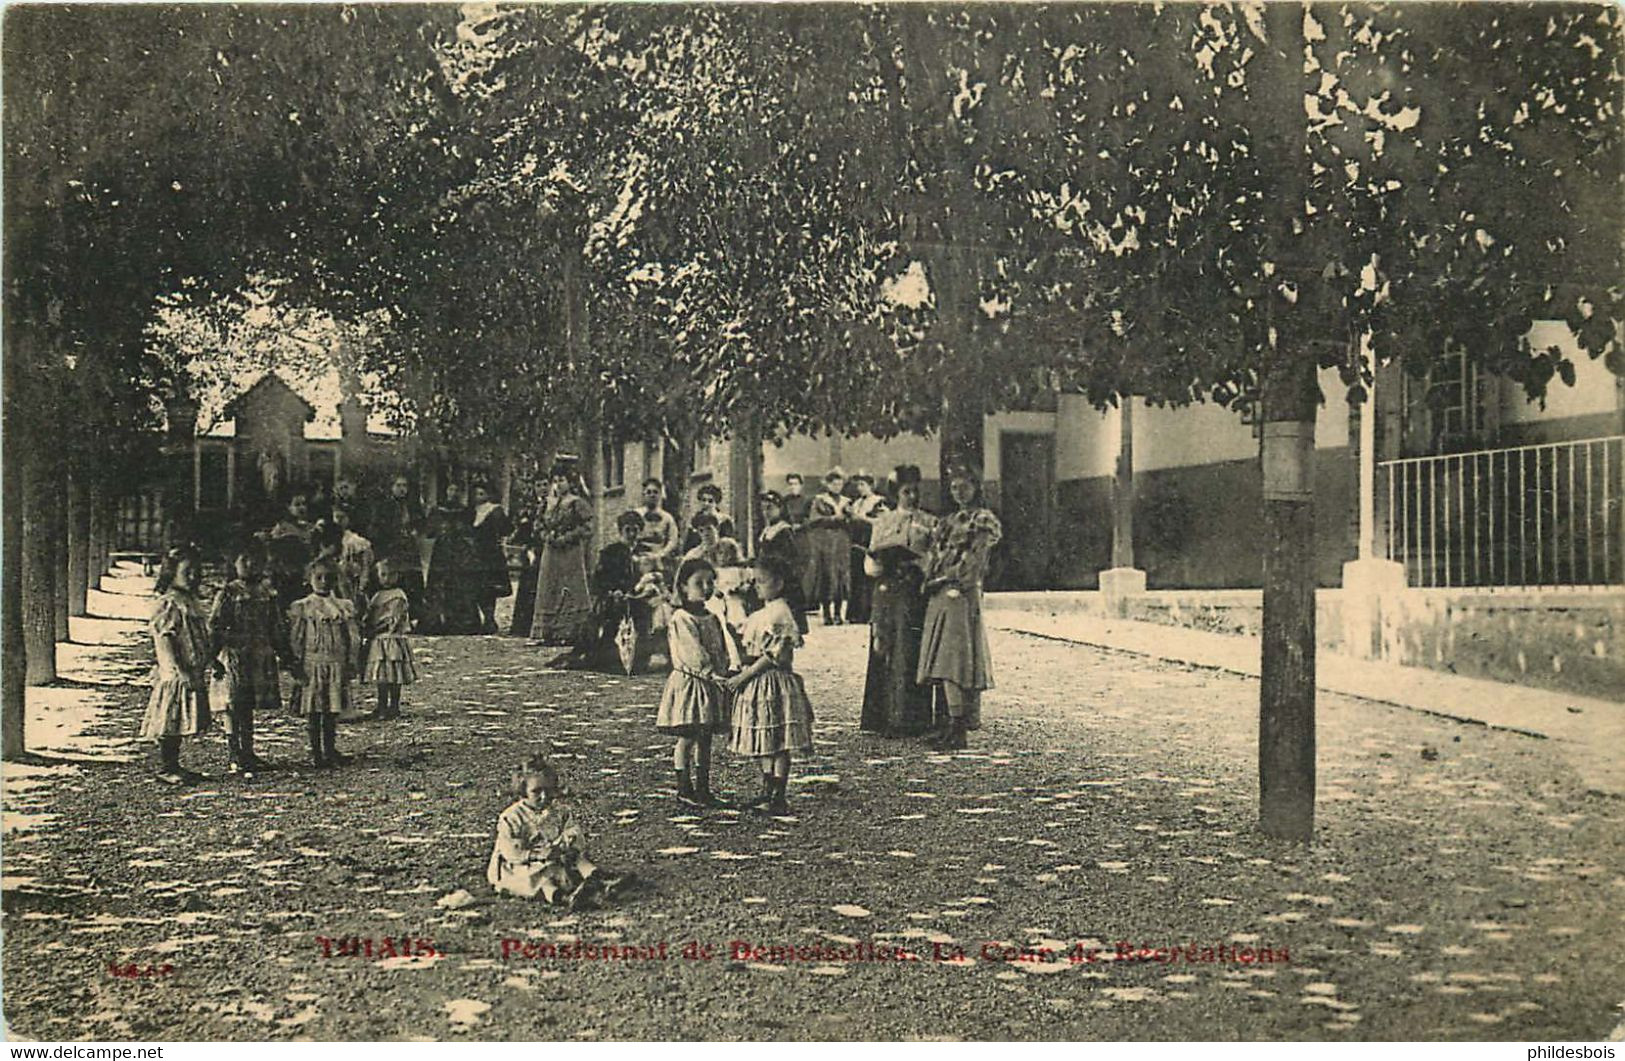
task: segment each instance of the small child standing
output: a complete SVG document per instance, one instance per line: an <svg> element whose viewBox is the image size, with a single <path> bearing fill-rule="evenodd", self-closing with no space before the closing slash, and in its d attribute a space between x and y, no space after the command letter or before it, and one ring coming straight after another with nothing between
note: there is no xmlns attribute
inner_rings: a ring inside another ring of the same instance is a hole
<svg viewBox="0 0 1625 1061"><path fill-rule="evenodd" d="M763 794L751 804L758 807L765 804L770 815L788 815L787 784L792 756L807 757L813 752L812 733L813 713L801 677L793 672L793 651L803 642L794 617L784 599L785 587L792 574L778 557L766 556L757 560L755 583L765 605L746 620L741 634L747 666L726 682L734 696L731 751L757 760L763 779Z"/></svg>
<svg viewBox="0 0 1625 1061"><path fill-rule="evenodd" d="M728 724L728 695L723 683L729 671L725 635L720 620L706 606L715 589L715 569L704 559L686 559L678 570L678 589L682 598L667 627L671 671L663 691L656 720L658 730L676 738L673 756L679 801L690 805L710 807L721 805L710 789L712 734L725 731Z"/></svg>
<svg viewBox="0 0 1625 1061"><path fill-rule="evenodd" d="M274 710L280 706L279 661L289 660L289 648L277 607L275 591L265 577L266 556L263 545L255 541L240 550L234 560L235 578L222 586L213 604L210 618L216 659L216 676L221 679L221 702L226 706L225 723L230 759L227 771L249 780L266 765L254 752L254 715L257 710Z"/></svg>
<svg viewBox="0 0 1625 1061"><path fill-rule="evenodd" d="M649 630L664 630L667 626L672 610L663 574L659 566L658 558L649 553L635 556L634 562L639 576L629 596L631 600L641 601L648 611Z"/></svg>
<svg viewBox="0 0 1625 1061"><path fill-rule="evenodd" d="M307 576L313 593L294 602L289 611L289 635L291 655L298 667L300 682L297 712L307 719L312 762L317 768L347 764L351 759L335 750L336 724L339 716L352 714L350 681L360 668L360 627L353 602L333 596L336 568L331 560L319 559L311 563Z"/></svg>
<svg viewBox="0 0 1625 1061"><path fill-rule="evenodd" d="M202 565L195 553L178 547L165 553L154 588L160 596L149 625L156 656L156 673L139 736L157 741L160 757L158 780L171 786L197 782L203 776L180 766L179 755L182 738L204 734L211 722L206 671L214 649L208 618L195 596Z"/></svg>
<svg viewBox="0 0 1625 1061"><path fill-rule="evenodd" d="M363 681L377 688L377 705L372 718L383 720L400 718L401 687L418 679L415 661L407 635L411 625L408 596L399 586L399 572L393 560L385 559L376 564L377 576L382 588L373 595L366 608L365 633L368 643Z"/></svg>
<svg viewBox="0 0 1625 1061"><path fill-rule="evenodd" d="M595 894L607 899L624 878L603 875L588 857L583 834L564 803L557 771L541 757L534 757L521 764L512 777L511 788L515 800L500 816L486 878L495 890L526 899L541 898L548 903L562 902L573 909Z"/></svg>

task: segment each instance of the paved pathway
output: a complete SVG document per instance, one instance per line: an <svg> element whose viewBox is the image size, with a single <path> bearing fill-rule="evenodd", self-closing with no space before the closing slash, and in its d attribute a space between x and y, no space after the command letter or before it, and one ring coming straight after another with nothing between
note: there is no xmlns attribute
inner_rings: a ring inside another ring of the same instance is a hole
<svg viewBox="0 0 1625 1061"><path fill-rule="evenodd" d="M816 757L797 766L790 819L687 814L670 800L669 744L652 729L661 678L548 673L541 653L509 638L420 638L425 680L409 690L402 724L344 727L340 741L361 759L345 771L281 770L247 786L224 778L218 737L187 753L218 780L184 793L159 786L129 755L145 689L123 683L147 666L138 624L125 620L84 661L115 685L48 692L101 697L56 731L64 707L36 700L34 730L71 761L5 773L4 969L11 1034L43 1038L1066 1038L1598 1039L1618 1026L1625 974L1617 955L1625 886L1625 802L1587 792L1547 741L1329 693L1322 698L1318 844L1303 850L1255 835L1256 682L1243 676L1003 631L992 635L999 683L969 752L945 757L857 732L865 630L816 628L798 662L819 712ZM552 743L602 863L636 870L647 883L621 907L573 916L489 897L482 875L509 765L541 742ZM304 737L296 719L264 719L265 750L287 765L298 761ZM645 958L523 957L525 943L602 956L607 947L641 947ZM720 754L722 784L736 791L753 788L751 767ZM374 940L374 958L327 956L339 936ZM150 980L113 976L108 964L171 970ZM387 956L402 940L431 941L433 953ZM101 604L140 615L139 579L129 598ZM687 943L713 948L711 959L682 957Z"/></svg>
<svg viewBox="0 0 1625 1061"><path fill-rule="evenodd" d="M1316 658L1317 684L1324 690L1551 739L1555 750L1595 791L1625 796L1625 703L1589 698L1575 694L1463 677L1423 668L1360 660L1322 650ZM993 627L1253 677L1260 674L1260 641L1257 637L1210 632L1146 622L1102 617L1081 612L1046 612L1027 609L995 609L987 613Z"/></svg>

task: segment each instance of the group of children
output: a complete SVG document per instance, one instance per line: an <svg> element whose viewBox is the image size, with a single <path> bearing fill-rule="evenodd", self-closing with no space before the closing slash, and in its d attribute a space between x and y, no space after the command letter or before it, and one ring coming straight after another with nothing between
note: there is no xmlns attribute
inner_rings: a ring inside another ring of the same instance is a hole
<svg viewBox="0 0 1625 1061"><path fill-rule="evenodd" d="M333 557L318 555L305 572L309 592L282 610L266 572L266 550L256 542L238 550L232 576L206 610L199 597L202 568L196 552L177 548L166 555L156 583L159 600L150 623L158 670L140 733L159 744L161 782L179 785L203 779L180 763L181 738L201 734L212 726L211 701L223 705L231 773L250 779L267 765L254 751L254 712L282 706L281 671L287 669L296 685L289 707L307 720L312 765L329 768L350 761L335 746L336 722L355 717L350 689L357 678L377 687L376 719L399 717L401 688L418 677L409 641L410 609L391 560L376 562L377 590L362 609L336 590L342 572ZM695 519L699 541L687 552L676 573L677 600L664 624L671 667L656 713L657 729L673 737L678 800L697 809L725 806L711 785L712 740L724 734L731 752L754 760L762 777L761 793L747 804L773 816L790 812L786 794L791 760L812 753L813 710L792 663L803 633L784 595L797 573L778 556L766 552L726 595L718 595L718 568L708 557L719 545L716 523ZM487 878L499 892L571 905L612 894L623 878L605 874L588 858L582 833L568 812L555 768L540 758L524 762L512 778L515 801L500 816ZM658 569L631 556L641 518L631 513L621 528L626 556L606 562L635 570L620 572L620 602L665 600ZM760 606L747 611L739 598L747 584Z"/></svg>
<svg viewBox="0 0 1625 1061"><path fill-rule="evenodd" d="M759 558L752 574L763 605L745 617L740 633L742 665L732 666L724 621L710 606L716 591L717 568L702 556L690 556L681 563L676 579L681 602L668 621L667 638L672 668L657 708L656 727L675 739L673 757L679 801L700 809L726 805L711 788L712 741L726 733L731 752L753 759L761 772L762 792L747 805L769 815L788 815L787 786L792 757L811 755L813 712L802 681L793 668L795 649L801 645L801 633L783 594L794 572L774 556ZM494 889L513 896L566 905L572 910L588 900L606 900L629 878L604 873L590 860L582 831L568 811L556 770L542 758L528 759L511 780L514 802L500 815L486 877Z"/></svg>
<svg viewBox="0 0 1625 1061"><path fill-rule="evenodd" d="M289 708L307 720L312 766L341 766L350 760L336 749L336 722L363 717L353 706L351 686L357 678L377 688L376 719L399 718L401 687L419 676L406 635L410 627L409 607L395 567L388 559L374 565L379 587L362 609L335 589L342 575L337 561L321 554L305 570L309 593L282 610L277 592L266 576L266 550L257 540L237 551L232 575L206 611L199 598L202 569L196 552L177 548L166 554L155 587L159 597L150 625L158 667L140 733L158 742L160 781L170 784L196 783L202 776L180 764L181 739L210 729L212 701L223 705L229 755L228 771L249 780L267 765L254 750L254 712L282 704L280 671L285 668L294 678Z"/></svg>

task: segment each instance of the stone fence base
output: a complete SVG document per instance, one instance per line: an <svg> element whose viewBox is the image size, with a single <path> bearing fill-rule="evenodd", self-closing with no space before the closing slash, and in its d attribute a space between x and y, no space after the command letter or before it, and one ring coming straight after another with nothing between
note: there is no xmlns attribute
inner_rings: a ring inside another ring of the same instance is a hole
<svg viewBox="0 0 1625 1061"><path fill-rule="evenodd" d="M1374 651L1390 661L1491 680L1535 686L1625 702L1625 591L1502 591L1405 589L1383 595L1374 630L1375 648L1364 650L1349 640L1371 630L1368 600L1356 599L1345 590L1329 589L1317 592L1317 638L1321 649L1353 656L1371 656ZM1157 590L1114 599L1110 606L1102 593L1085 591L988 594L987 607L1062 613L1074 611L1223 633L1258 636L1262 628L1262 599L1258 590Z"/></svg>

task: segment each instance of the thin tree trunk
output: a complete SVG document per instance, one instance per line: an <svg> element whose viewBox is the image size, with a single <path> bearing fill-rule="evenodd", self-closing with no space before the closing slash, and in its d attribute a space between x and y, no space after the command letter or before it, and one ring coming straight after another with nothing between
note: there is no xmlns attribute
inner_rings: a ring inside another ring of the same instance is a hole
<svg viewBox="0 0 1625 1061"><path fill-rule="evenodd" d="M69 480L67 499L68 515L68 551L67 560L68 612L70 616L85 616L87 612L87 598L90 570L90 510L88 492L81 477L74 477Z"/></svg>
<svg viewBox="0 0 1625 1061"><path fill-rule="evenodd" d="M1135 568L1133 530L1133 511L1135 495L1133 445L1133 423L1134 399L1130 394L1119 399L1119 446L1112 491L1113 515L1112 568Z"/></svg>
<svg viewBox="0 0 1625 1061"><path fill-rule="evenodd" d="M16 760L25 750L24 730L27 664L23 605L24 511L23 466L14 446L8 446L8 462L0 482L3 493L0 503L0 584L0 664L0 753L6 760Z"/></svg>
<svg viewBox="0 0 1625 1061"><path fill-rule="evenodd" d="M23 611L27 681L31 685L48 685L56 680L55 592L54 585L57 575L51 541L51 508L57 496L45 461L39 453L25 453L25 489L27 493L23 508L23 543L21 602Z"/></svg>
<svg viewBox="0 0 1625 1061"><path fill-rule="evenodd" d="M52 574L53 636L58 643L70 640L69 563L68 535L69 517L63 478L59 475L56 479L53 502L50 507L50 536Z"/></svg>
<svg viewBox="0 0 1625 1061"><path fill-rule="evenodd" d="M101 589L101 579L106 569L108 524L105 518L103 488L94 482L87 489L86 505L88 525L87 560L87 614L88 610L88 591Z"/></svg>

